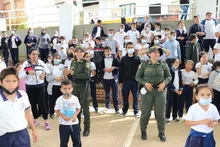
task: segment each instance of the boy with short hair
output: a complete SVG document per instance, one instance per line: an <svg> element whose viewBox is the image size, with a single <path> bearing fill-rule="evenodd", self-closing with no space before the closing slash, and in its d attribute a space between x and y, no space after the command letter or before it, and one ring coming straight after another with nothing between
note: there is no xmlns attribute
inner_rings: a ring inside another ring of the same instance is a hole
<svg viewBox="0 0 220 147"><path fill-rule="evenodd" d="M63 95L58 98L56 102L55 108L54 108L56 113L59 117L59 121L60 125L59 127L60 141L60 147L67 147L68 145L69 136L71 136L71 137L73 144L74 147L80 147L82 146L80 136L80 132L79 121L77 117L77 116L80 112L81 107L79 101L77 97L71 94L73 90L72 83L70 80L63 80L61 83L61 89L60 89L63 94Z"/></svg>
<svg viewBox="0 0 220 147"><path fill-rule="evenodd" d="M16 68L12 67L8 67L10 68L3 69L1 72L0 77L0 81L2 88L0 92L0 141L1 147L13 147L11 146L22 147L20 146L30 147L30 140L28 132L26 128L28 124L29 124L32 130L33 141L35 142L38 140L38 136L35 128L30 106L30 102L29 102L27 94L23 91L19 90L18 89L19 78L18 77Z"/></svg>

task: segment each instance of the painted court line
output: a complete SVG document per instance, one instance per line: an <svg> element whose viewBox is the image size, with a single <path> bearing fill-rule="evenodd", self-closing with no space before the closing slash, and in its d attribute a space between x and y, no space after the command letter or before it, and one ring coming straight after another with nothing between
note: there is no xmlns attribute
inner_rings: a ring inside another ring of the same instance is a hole
<svg viewBox="0 0 220 147"><path fill-rule="evenodd" d="M123 147L130 147L134 136L135 135L135 131L136 131L138 125L139 119L137 119L135 118L134 120L130 131L124 144Z"/></svg>

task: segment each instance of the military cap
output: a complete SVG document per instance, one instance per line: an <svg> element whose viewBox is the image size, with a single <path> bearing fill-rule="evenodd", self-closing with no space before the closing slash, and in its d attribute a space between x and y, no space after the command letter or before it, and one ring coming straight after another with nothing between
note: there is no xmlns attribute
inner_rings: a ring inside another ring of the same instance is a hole
<svg viewBox="0 0 220 147"><path fill-rule="evenodd" d="M84 52L84 50L81 46L77 46L79 47L76 47L75 51L82 50L80 51Z"/></svg>
<svg viewBox="0 0 220 147"><path fill-rule="evenodd" d="M152 52L156 52L154 51L159 50L160 56L163 54L163 51L161 47L153 46L149 48L148 53L149 54Z"/></svg>

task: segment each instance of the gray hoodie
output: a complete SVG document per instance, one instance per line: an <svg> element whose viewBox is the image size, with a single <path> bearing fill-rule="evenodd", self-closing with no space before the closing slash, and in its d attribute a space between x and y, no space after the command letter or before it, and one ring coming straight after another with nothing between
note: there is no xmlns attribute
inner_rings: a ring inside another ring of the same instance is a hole
<svg viewBox="0 0 220 147"><path fill-rule="evenodd" d="M49 34L45 33L47 34L41 34L38 36L37 47L38 48L45 49L49 49L50 47L50 38Z"/></svg>

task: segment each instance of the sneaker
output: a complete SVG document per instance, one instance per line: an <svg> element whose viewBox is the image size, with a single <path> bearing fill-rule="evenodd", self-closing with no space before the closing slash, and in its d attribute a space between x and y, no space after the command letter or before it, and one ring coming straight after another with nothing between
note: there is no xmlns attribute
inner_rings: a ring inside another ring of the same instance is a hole
<svg viewBox="0 0 220 147"><path fill-rule="evenodd" d="M55 116L57 115L54 114L50 115L51 116L49 117L53 119L57 117Z"/></svg>
<svg viewBox="0 0 220 147"><path fill-rule="evenodd" d="M118 111L114 112L117 114L115 115L120 115L120 112Z"/></svg>
<svg viewBox="0 0 220 147"><path fill-rule="evenodd" d="M98 110L98 108L94 108L96 113L100 112Z"/></svg>
<svg viewBox="0 0 220 147"><path fill-rule="evenodd" d="M164 121L168 124L172 124L171 123L169 119L167 119Z"/></svg>
<svg viewBox="0 0 220 147"><path fill-rule="evenodd" d="M181 116L179 119L180 122L184 122L184 120Z"/></svg>
<svg viewBox="0 0 220 147"><path fill-rule="evenodd" d="M121 116L125 116L126 115L123 111L120 115Z"/></svg>
<svg viewBox="0 0 220 147"><path fill-rule="evenodd" d="M173 119L175 122L179 122L181 121L177 118Z"/></svg>
<svg viewBox="0 0 220 147"><path fill-rule="evenodd" d="M102 113L107 113L110 109L107 108L103 110Z"/></svg>
<svg viewBox="0 0 220 147"><path fill-rule="evenodd" d="M136 113L135 116L135 118L140 118L140 114L138 113Z"/></svg>
<svg viewBox="0 0 220 147"><path fill-rule="evenodd" d="M35 126L39 126L40 124L39 120L34 120L34 124Z"/></svg>
<svg viewBox="0 0 220 147"><path fill-rule="evenodd" d="M45 128L46 130L50 130L51 128L50 123L48 122L45 123Z"/></svg>

